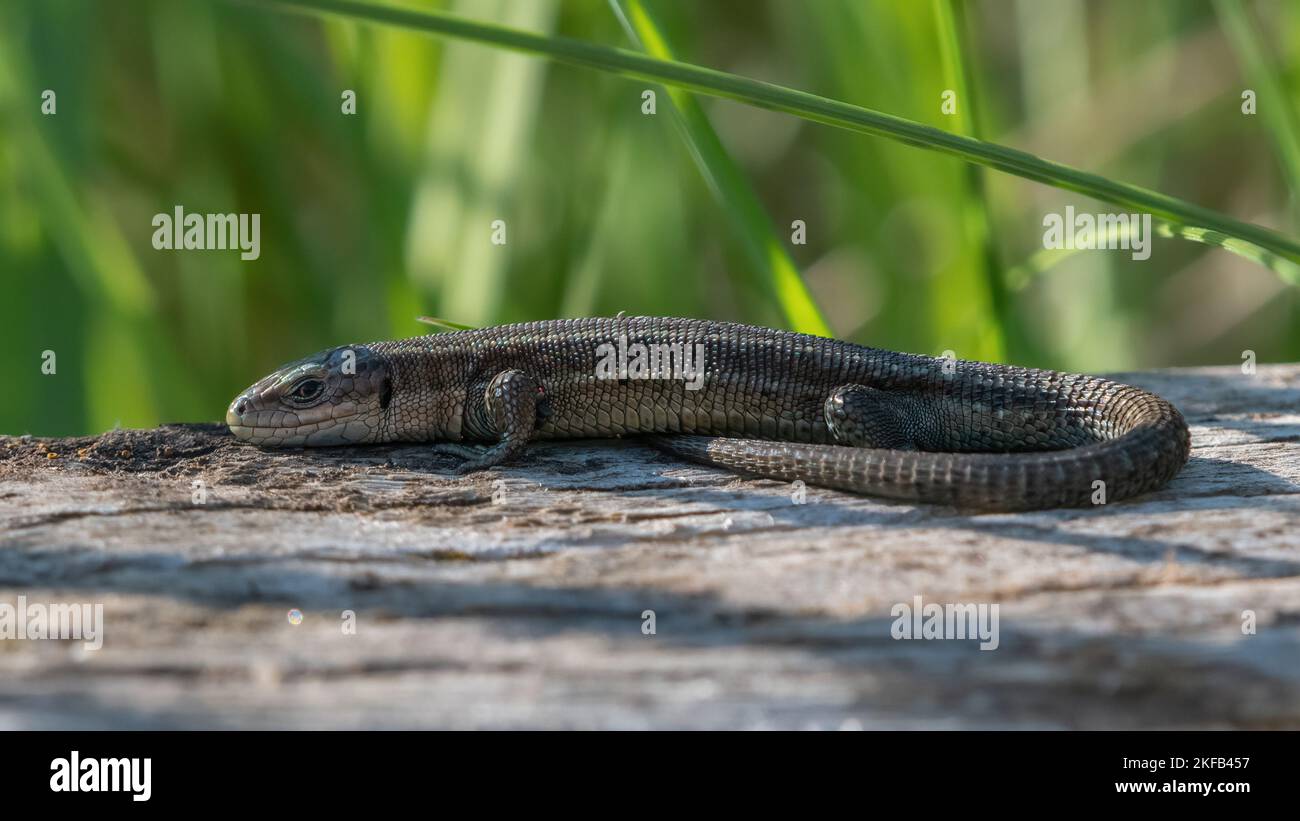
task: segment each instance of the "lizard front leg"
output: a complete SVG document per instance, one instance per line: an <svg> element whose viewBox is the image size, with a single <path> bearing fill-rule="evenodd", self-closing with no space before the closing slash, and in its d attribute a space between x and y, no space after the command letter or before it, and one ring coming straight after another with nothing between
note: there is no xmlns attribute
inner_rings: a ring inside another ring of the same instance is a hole
<svg viewBox="0 0 1300 821"><path fill-rule="evenodd" d="M489 383L484 393L482 415L499 438L498 442L479 453L468 449L454 451L461 455L471 456L457 470L462 474L481 470L513 460L522 452L535 433L542 401L541 388L533 378L518 370L507 370L496 375ZM446 447L442 452L450 452Z"/></svg>

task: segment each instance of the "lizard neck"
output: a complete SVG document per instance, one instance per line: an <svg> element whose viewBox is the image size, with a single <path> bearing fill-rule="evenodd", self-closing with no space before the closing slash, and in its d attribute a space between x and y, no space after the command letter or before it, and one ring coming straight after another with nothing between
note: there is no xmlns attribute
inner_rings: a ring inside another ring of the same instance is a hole
<svg viewBox="0 0 1300 821"><path fill-rule="evenodd" d="M392 381L392 396L384 418L382 441L459 441L462 437L466 393L464 379L452 363L433 351L391 350L384 353Z"/></svg>

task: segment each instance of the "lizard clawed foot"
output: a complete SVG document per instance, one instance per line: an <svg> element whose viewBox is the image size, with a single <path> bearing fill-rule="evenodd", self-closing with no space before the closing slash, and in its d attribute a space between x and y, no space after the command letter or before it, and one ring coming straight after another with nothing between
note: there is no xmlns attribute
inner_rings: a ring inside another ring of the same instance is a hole
<svg viewBox="0 0 1300 821"><path fill-rule="evenodd" d="M434 452L459 457L465 461L455 467L455 471L458 475L462 475L483 470L500 463L503 459L495 457L494 451L500 446L476 445L468 445L456 443L439 443L433 446Z"/></svg>
<svg viewBox="0 0 1300 821"><path fill-rule="evenodd" d="M457 443L439 443L434 446L434 451L459 456L466 460L455 469L457 473L462 475L486 469L512 460L524 451L535 430L537 424L540 389L532 378L517 370L508 370L497 374L486 387L482 409L487 424L481 426L494 429L501 440L490 446L473 446Z"/></svg>
<svg viewBox="0 0 1300 821"><path fill-rule="evenodd" d="M433 446L434 452L455 456L465 460L454 469L457 474L463 475L487 469L503 462L510 458L513 454L505 452L500 443L494 446L482 445L470 445L455 443L439 443Z"/></svg>
<svg viewBox="0 0 1300 821"><path fill-rule="evenodd" d="M456 474L463 475L488 469L512 460L524 449L525 442L516 442L507 440L473 453L466 461L457 466Z"/></svg>
<svg viewBox="0 0 1300 821"><path fill-rule="evenodd" d="M468 445L456 443L438 443L432 446L433 452L455 456L466 460L473 461L481 459L490 447L486 445Z"/></svg>

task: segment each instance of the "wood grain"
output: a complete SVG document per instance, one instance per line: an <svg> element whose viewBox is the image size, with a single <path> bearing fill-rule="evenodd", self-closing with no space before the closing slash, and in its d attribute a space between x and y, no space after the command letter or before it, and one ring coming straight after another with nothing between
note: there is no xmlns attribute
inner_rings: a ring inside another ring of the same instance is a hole
<svg viewBox="0 0 1300 821"><path fill-rule="evenodd" d="M71 439L0 438L0 601L103 603L107 635L100 651L73 641L0 640L0 728L806 728L1101 728L1300 727L1300 366L1287 364L1244 375L1235 367L1116 375L1174 400L1192 424L1193 460L1168 488L1141 499L1087 510L971 515L808 488L805 504L793 504L791 486L678 463L634 441L538 445L520 464L465 478L453 474L454 461L418 445L274 452L238 445L219 425L174 425ZM921 595L926 602L999 604L1000 646L981 652L976 642L891 639L891 608ZM356 634L342 631L344 610L356 612ZM641 632L646 610L654 610L656 633ZM1254 611L1256 631L1243 634L1243 611ZM204 483L205 504L194 504L195 480ZM289 624L289 608L303 611L302 624Z"/></svg>

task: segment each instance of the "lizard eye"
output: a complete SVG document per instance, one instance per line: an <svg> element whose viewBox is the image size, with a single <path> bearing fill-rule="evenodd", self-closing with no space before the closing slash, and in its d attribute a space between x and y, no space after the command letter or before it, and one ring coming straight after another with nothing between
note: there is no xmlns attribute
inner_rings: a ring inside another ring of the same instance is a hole
<svg viewBox="0 0 1300 821"><path fill-rule="evenodd" d="M309 402L319 397L324 389L324 382L318 379L307 379L298 383L288 395L288 398L295 403L304 402Z"/></svg>

